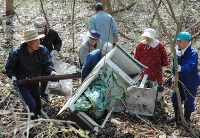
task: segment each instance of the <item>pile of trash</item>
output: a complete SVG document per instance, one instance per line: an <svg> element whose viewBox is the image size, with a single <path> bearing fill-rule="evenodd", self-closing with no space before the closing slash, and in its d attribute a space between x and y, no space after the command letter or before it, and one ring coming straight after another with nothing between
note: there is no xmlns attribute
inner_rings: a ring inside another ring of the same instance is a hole
<svg viewBox="0 0 200 138"><path fill-rule="evenodd" d="M112 68L108 66L104 66L99 70L97 78L93 80L85 91L76 102L75 105L75 110L80 111L88 112L89 116L95 117L97 119L101 117L105 113L103 112L107 111L109 112L114 106L116 102L123 98L127 95L127 90L126 86L113 72Z"/></svg>

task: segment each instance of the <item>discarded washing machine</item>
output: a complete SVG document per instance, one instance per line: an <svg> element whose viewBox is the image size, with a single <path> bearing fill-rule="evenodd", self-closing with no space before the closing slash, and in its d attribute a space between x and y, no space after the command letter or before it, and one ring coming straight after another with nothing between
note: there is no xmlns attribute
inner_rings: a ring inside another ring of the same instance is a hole
<svg viewBox="0 0 200 138"><path fill-rule="evenodd" d="M69 99L59 112L58 114L62 113L64 110L68 109L71 111L72 121L75 120L75 121L82 129L87 130L93 131L97 133L98 133L100 129L104 127L105 124L113 110L115 105L116 104L112 102L112 100L108 100L112 98L107 98L108 107L98 107L101 105L99 105L95 106L95 107L90 105L85 108L92 107L87 111L79 111L75 109L78 109L77 104L82 97L89 94L90 99L95 99L98 103L102 103L97 101L100 99L104 99L103 103L104 101L105 102L106 97L105 95L110 96L109 93L114 91L111 90L114 89L119 89L119 94L115 94L116 98L114 100L119 101L123 98L125 98L123 94L127 94L127 88L136 84L142 74L144 69L148 67L145 66L135 59L130 55L120 46L117 46L111 50L107 55L102 58L92 71L87 77L80 87L77 89L75 95ZM87 91L91 89L89 89L91 85L96 84L94 83L99 84L99 82L97 83L96 82L99 78L102 79L108 79L106 80L100 81L106 86L99 87L104 90L105 90L104 93L104 97L102 98L102 94L97 94L98 90L94 90L92 94ZM95 119L94 118L90 113L95 110L100 109L94 115L98 116L101 111L102 108L106 109L104 113L105 114L100 114L101 120ZM112 86L110 85L113 85L108 83L111 81L115 82L118 84ZM98 95L100 98L94 98ZM115 87L119 84L119 88ZM120 93L120 91L124 91L124 93ZM83 104L87 105L87 101ZM112 87L110 88L107 87ZM111 94L113 97L112 93ZM93 105L93 101L92 104Z"/></svg>

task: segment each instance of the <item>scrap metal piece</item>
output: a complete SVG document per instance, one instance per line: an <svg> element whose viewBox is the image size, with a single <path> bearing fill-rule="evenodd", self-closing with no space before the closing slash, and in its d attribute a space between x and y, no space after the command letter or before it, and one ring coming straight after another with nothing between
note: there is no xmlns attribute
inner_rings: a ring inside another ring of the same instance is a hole
<svg viewBox="0 0 200 138"><path fill-rule="evenodd" d="M133 86L130 86L132 87L128 90L128 94L127 96L124 100L126 104L126 108L121 102L119 102L116 104L114 109L113 112L119 112L123 111L128 110L130 114L137 114L149 116L154 116L155 111L156 107L157 89L153 88L141 88Z"/></svg>

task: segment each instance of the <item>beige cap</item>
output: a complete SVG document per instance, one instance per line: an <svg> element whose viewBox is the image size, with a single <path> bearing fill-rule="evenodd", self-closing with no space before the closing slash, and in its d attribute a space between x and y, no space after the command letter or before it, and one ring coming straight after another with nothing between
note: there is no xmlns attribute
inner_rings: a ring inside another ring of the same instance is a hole
<svg viewBox="0 0 200 138"><path fill-rule="evenodd" d="M26 30L24 33L24 41L22 41L22 43L29 42L30 41L39 39L45 36L44 34L38 35L38 32L34 29L28 29L30 30Z"/></svg>

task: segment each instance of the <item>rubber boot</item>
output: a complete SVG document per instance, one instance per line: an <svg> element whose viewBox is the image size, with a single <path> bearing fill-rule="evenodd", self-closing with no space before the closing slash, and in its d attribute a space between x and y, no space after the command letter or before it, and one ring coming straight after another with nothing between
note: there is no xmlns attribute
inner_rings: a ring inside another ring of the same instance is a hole
<svg viewBox="0 0 200 138"><path fill-rule="evenodd" d="M187 126L190 126L190 120L191 112L186 112L185 111L184 116L186 123Z"/></svg>
<svg viewBox="0 0 200 138"><path fill-rule="evenodd" d="M48 82L41 82L40 91L40 93L41 97L47 99L48 98L48 94L45 93L46 87Z"/></svg>
<svg viewBox="0 0 200 138"><path fill-rule="evenodd" d="M158 91L158 95L157 100L159 102L163 101L166 105L167 104L167 100L166 102L165 97L164 87L163 86L159 86L157 90Z"/></svg>
<svg viewBox="0 0 200 138"><path fill-rule="evenodd" d="M179 110L178 106L173 106L174 110L175 117L174 115L174 117L169 119L168 122L168 123L172 123L175 122L177 124L179 120L180 116L179 118Z"/></svg>

